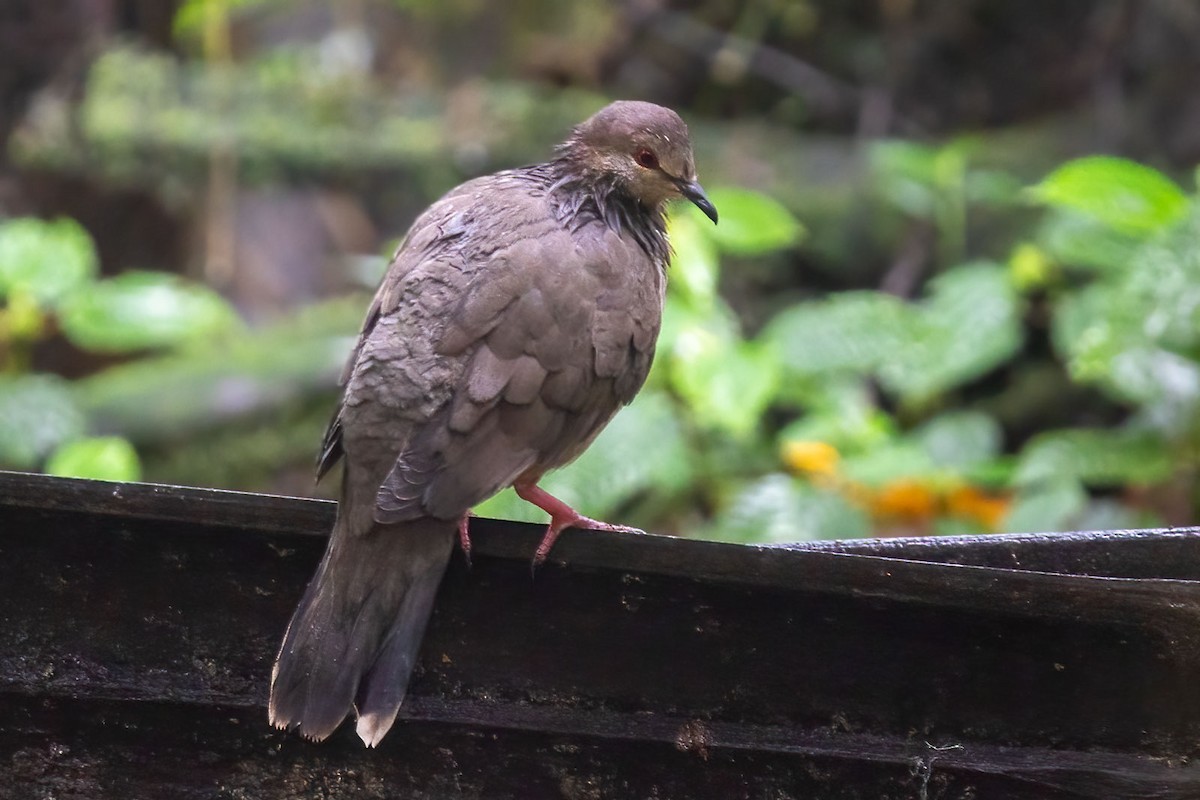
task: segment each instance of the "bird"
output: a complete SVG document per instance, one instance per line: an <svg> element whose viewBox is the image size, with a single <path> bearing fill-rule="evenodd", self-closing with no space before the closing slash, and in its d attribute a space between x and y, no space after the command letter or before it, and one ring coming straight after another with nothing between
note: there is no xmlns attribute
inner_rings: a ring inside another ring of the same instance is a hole
<svg viewBox="0 0 1200 800"><path fill-rule="evenodd" d="M337 517L324 555L291 620L271 671L269 723L316 741L329 737L352 712L361 742L375 748L392 726L405 695L437 591L457 539L470 560L470 508L508 486L551 516L533 560L544 562L559 533L568 527L631 530L585 517L537 485L544 474L575 459L642 386L650 369L661 321L670 253L664 208L673 199L689 200L716 224L719 215L698 180L687 126L675 111L649 102L617 100L576 126L549 161L468 180L445 194L416 219L399 245L373 299L342 377L342 394L319 451L317 480L343 462Z"/></svg>

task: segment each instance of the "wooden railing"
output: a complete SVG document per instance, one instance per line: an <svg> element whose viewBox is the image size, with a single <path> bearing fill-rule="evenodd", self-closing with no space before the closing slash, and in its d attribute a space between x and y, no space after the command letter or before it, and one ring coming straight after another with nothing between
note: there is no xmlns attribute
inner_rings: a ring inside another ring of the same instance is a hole
<svg viewBox="0 0 1200 800"><path fill-rule="evenodd" d="M820 798L1175 798L1200 799L1200 767L1190 763L1200 748L1200 533L1190 530L813 543L784 548L736 546L664 537L570 531L533 578L528 562L542 531L538 526L474 519L472 568L456 555L446 575L401 719L378 750L365 751L349 724L321 745L269 728L264 709L269 668L284 627L321 553L334 510L328 502L139 484L113 484L0 472L0 798Z"/></svg>

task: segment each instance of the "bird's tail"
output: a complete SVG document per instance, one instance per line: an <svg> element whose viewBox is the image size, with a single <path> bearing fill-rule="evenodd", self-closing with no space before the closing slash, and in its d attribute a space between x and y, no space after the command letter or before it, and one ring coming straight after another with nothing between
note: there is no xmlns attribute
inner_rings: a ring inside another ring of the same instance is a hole
<svg viewBox="0 0 1200 800"><path fill-rule="evenodd" d="M352 709L357 713L357 733L368 747L376 746L391 727L405 695L435 597L453 546L456 523L426 518L390 525L373 525L364 534L348 531L344 515L340 514L327 550L290 623L273 668L269 706L270 723L280 728L295 728L306 737L318 741L330 735Z"/></svg>

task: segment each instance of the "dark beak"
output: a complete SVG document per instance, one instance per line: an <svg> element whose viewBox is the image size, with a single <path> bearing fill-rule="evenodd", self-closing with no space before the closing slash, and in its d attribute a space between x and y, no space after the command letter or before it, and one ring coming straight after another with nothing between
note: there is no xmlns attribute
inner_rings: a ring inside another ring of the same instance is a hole
<svg viewBox="0 0 1200 800"><path fill-rule="evenodd" d="M700 184L696 181L688 181L681 179L676 182L682 196L697 206L715 225L718 221L718 211L707 196Z"/></svg>

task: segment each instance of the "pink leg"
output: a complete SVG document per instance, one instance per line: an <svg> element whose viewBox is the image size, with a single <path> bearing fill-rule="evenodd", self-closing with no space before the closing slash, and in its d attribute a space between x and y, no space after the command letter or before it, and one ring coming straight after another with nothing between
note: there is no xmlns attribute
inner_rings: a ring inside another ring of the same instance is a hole
<svg viewBox="0 0 1200 800"><path fill-rule="evenodd" d="M544 536L535 553L533 564L535 568L545 561L561 531L571 527L605 531L641 533L640 529L606 523L583 516L568 505L539 487L535 481L519 481L513 485L518 496L540 508L551 516L551 521Z"/></svg>
<svg viewBox="0 0 1200 800"><path fill-rule="evenodd" d="M469 567L471 563L471 542L469 532L469 519L472 514L468 511L462 515L457 524L457 528L460 546Z"/></svg>

